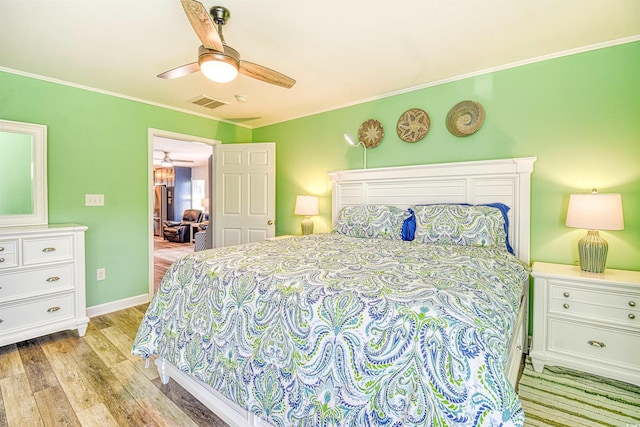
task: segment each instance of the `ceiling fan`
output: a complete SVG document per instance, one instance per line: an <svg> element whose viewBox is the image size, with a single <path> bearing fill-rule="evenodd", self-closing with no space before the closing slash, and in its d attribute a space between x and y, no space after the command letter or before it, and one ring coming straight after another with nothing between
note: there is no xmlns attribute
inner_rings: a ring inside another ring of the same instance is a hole
<svg viewBox="0 0 640 427"><path fill-rule="evenodd" d="M241 60L239 52L227 45L222 34L222 28L230 18L230 12L225 7L219 6L212 7L209 14L202 3L194 0L180 0L188 19L196 34L202 43L198 50L198 61L178 67L162 73L158 77L168 79L178 78L195 72L200 71L209 79L220 83L228 82L234 79L238 73L269 83L290 89L295 84L295 80L283 74L263 66L247 61Z"/></svg>
<svg viewBox="0 0 640 427"><path fill-rule="evenodd" d="M193 162L195 161L191 160L172 159L167 151L164 151L164 156L159 164L163 167L173 167L174 163L174 162L187 163L195 163Z"/></svg>

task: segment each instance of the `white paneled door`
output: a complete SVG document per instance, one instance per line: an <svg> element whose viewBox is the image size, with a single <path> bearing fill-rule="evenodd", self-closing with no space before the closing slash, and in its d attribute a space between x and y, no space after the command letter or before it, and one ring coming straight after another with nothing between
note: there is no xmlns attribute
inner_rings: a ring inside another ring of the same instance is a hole
<svg viewBox="0 0 640 427"><path fill-rule="evenodd" d="M215 166L211 176L215 195L214 216L214 247L220 247L262 241L275 235L275 143L252 143L250 144L219 144L215 146Z"/></svg>

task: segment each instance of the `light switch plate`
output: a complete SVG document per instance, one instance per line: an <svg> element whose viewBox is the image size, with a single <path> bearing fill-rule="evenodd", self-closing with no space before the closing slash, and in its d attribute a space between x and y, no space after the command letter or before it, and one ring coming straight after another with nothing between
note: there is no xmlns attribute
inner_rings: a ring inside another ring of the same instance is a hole
<svg viewBox="0 0 640 427"><path fill-rule="evenodd" d="M85 206L104 206L104 195L102 194L85 194Z"/></svg>

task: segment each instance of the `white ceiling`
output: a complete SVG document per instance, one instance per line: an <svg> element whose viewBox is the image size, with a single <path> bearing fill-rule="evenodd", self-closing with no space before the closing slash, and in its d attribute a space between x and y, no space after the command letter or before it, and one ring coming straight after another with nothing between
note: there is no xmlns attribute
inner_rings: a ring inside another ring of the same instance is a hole
<svg viewBox="0 0 640 427"><path fill-rule="evenodd" d="M199 42L177 0L0 0L0 70L31 74L242 124L253 128L346 106L442 81L572 50L628 38L637 39L640 32L640 0L399 0L383 2L374 0L203 0L204 6L222 5L230 8L231 18L223 30L227 43L239 51L243 59L272 68L297 80L293 89L285 89L243 76L230 83L218 84L208 81L199 73L173 80L158 79L156 74L196 60ZM203 94L230 103L213 110L189 104L188 100ZM234 95L246 95L247 102L237 102Z"/></svg>

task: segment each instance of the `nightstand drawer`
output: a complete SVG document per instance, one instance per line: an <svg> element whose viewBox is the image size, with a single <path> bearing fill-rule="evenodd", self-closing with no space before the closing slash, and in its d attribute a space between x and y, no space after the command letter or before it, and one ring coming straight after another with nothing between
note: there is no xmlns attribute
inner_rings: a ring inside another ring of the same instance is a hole
<svg viewBox="0 0 640 427"><path fill-rule="evenodd" d="M608 364L622 364L632 367L636 370L640 369L640 334L591 325L571 322L550 317L548 335L548 350L563 353L581 356Z"/></svg>
<svg viewBox="0 0 640 427"><path fill-rule="evenodd" d="M69 235L67 236L61 236L46 238L42 238L24 239L24 265L69 260L73 260L73 236Z"/></svg>
<svg viewBox="0 0 640 427"><path fill-rule="evenodd" d="M637 294L614 292L610 289L595 289L589 288L583 285L570 284L557 281L550 281L549 287L550 289L550 295L552 299L561 299L573 302L579 302L587 304L595 304L601 306L607 306L626 309L640 309L640 299Z"/></svg>
<svg viewBox="0 0 640 427"><path fill-rule="evenodd" d="M45 299L31 300L7 306L0 306L0 336L4 333L10 332L22 328L29 327L40 324L44 324L67 319L71 319L75 316L74 303L74 293L68 294Z"/></svg>
<svg viewBox="0 0 640 427"><path fill-rule="evenodd" d="M64 264L51 267L24 270L10 274L6 273L0 275L0 302L21 297L54 292L68 289L72 290L74 285L73 276L73 264Z"/></svg>
<svg viewBox="0 0 640 427"><path fill-rule="evenodd" d="M635 327L640 329L640 310L637 306L625 308L622 305L620 308L609 306L572 301L567 299L552 299L550 303L549 313L558 314L563 316L572 315L581 316L590 320L601 319L606 322L614 322L628 326Z"/></svg>

